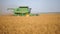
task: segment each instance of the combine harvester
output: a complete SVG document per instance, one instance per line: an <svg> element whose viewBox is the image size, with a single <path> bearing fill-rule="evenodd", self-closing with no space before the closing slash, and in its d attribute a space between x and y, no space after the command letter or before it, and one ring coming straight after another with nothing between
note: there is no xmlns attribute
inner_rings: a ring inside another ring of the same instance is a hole
<svg viewBox="0 0 60 34"><path fill-rule="evenodd" d="M31 14L31 8L30 8L27 6L20 6L20 7L13 9L14 8L9 8L9 10L12 9L14 13L14 16L38 16L35 14Z"/></svg>

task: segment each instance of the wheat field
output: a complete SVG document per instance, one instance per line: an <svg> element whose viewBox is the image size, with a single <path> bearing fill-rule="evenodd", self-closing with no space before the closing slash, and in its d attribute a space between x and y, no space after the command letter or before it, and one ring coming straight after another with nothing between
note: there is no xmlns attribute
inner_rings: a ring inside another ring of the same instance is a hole
<svg viewBox="0 0 60 34"><path fill-rule="evenodd" d="M60 14L42 14L39 16L27 16L29 17L23 16L0 16L0 34L60 34Z"/></svg>

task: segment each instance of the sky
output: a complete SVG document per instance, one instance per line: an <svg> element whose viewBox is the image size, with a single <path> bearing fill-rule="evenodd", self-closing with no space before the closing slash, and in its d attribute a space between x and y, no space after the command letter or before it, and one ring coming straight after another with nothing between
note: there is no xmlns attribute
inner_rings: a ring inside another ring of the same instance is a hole
<svg viewBox="0 0 60 34"><path fill-rule="evenodd" d="M49 12L60 12L60 0L0 0L0 14L12 14L14 12L10 10L6 10L9 8L16 8L20 6L29 6L31 9L32 7L31 12L32 13L40 13L44 12L42 13L46 12L44 13Z"/></svg>

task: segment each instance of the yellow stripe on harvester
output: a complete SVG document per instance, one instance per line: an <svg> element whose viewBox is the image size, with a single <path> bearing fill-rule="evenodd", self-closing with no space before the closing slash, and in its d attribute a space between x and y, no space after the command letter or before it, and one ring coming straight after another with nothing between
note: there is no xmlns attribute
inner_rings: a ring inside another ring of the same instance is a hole
<svg viewBox="0 0 60 34"><path fill-rule="evenodd" d="M28 17L30 15L28 14L25 16Z"/></svg>

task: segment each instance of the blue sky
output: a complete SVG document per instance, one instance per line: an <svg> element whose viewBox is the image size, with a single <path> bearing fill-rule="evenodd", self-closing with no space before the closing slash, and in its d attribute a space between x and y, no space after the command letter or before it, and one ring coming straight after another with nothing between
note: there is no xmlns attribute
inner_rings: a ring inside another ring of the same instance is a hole
<svg viewBox="0 0 60 34"><path fill-rule="evenodd" d="M12 11L7 11L7 8L15 8L21 6L28 6L33 9L31 11L32 13L36 13L47 12L60 12L60 0L0 0L0 13L2 10L2 13L12 13Z"/></svg>

